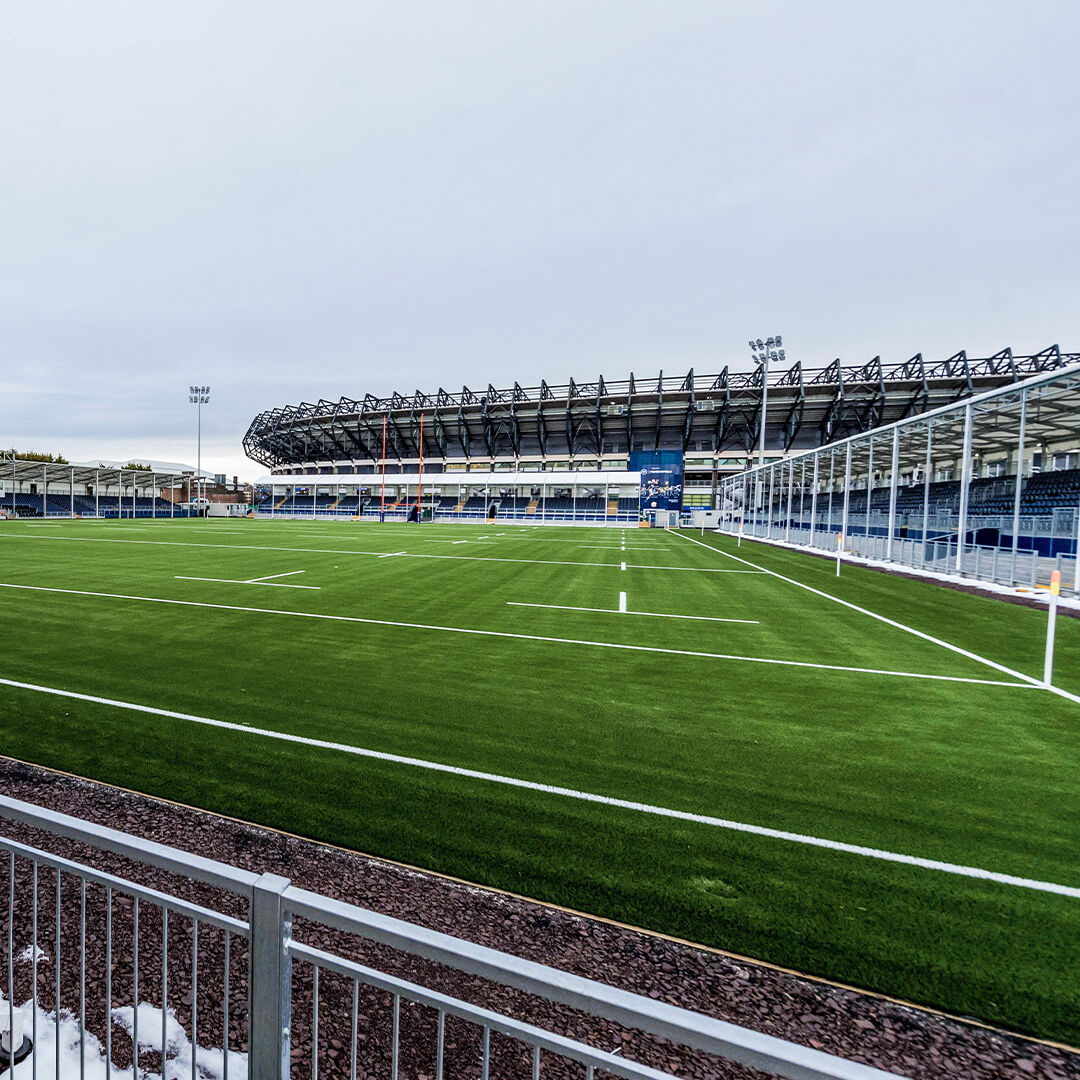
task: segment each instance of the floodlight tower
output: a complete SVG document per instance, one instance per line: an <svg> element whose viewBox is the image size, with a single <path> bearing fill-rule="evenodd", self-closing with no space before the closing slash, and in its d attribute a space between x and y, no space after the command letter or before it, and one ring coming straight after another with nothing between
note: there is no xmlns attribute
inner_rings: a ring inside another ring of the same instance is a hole
<svg viewBox="0 0 1080 1080"><path fill-rule="evenodd" d="M758 461L759 466L764 464L768 378L769 360L784 360L785 352L782 346L782 338L780 334L765 340L759 339L748 341L754 363L763 368L762 387L762 395Z"/></svg>
<svg viewBox="0 0 1080 1080"><path fill-rule="evenodd" d="M197 500L201 499L202 476L201 471L201 409L203 404L208 404L210 399L210 386L189 385L189 402L197 406L198 419L197 424L197 496Z"/></svg>

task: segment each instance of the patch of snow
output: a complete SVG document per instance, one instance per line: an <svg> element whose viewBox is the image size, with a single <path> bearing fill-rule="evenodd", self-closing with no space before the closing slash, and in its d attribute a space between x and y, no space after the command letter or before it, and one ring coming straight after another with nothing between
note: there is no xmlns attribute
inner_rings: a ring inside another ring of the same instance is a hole
<svg viewBox="0 0 1080 1080"><path fill-rule="evenodd" d="M0 1071L0 1080L32 1080L35 1057L37 1076L58 1077L62 1080L106 1080L106 1061L104 1047L96 1036L87 1032L81 1041L78 1017L66 1010L61 1011L58 1025L55 1015L39 1007L37 1011L37 1030L34 1051L12 1069ZM191 1075L193 1047L171 1008L165 1014L166 1038L164 1080L188 1080ZM162 1010L148 1003L139 1004L139 1045L142 1050L161 1052ZM222 1050L198 1046L194 1051L197 1076L203 1080L224 1080L224 1054ZM131 1067L124 1069L111 1064L112 1080L163 1080L160 1073L141 1069L137 1079ZM230 1050L228 1064L230 1080L243 1080L247 1075L247 1054ZM130 1007L113 1009L112 1022L130 1037L134 1010ZM24 1034L32 1038L34 1011L31 1001L14 1009L17 1018L21 1018ZM0 992L0 1013L6 1027L8 1002ZM59 1059L56 1051L59 1033Z"/></svg>

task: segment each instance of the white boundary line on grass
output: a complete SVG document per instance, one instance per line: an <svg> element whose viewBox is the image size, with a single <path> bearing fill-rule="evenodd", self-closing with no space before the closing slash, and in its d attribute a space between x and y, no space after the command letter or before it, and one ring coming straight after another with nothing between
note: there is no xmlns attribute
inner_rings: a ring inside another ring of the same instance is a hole
<svg viewBox="0 0 1080 1080"><path fill-rule="evenodd" d="M252 585L320 591L321 587L258 580L232 579L220 579L209 577L175 575L174 580L196 581Z"/></svg>
<svg viewBox="0 0 1080 1080"><path fill-rule="evenodd" d="M635 616L655 617L696 621L705 621L759 625L759 620L697 616L691 615L629 611L626 607L626 592L620 592L620 607L616 609L605 609L560 605L509 601L506 605L533 608L538 608L609 614L625 614Z"/></svg>
<svg viewBox="0 0 1080 1080"><path fill-rule="evenodd" d="M180 541L132 540L112 538L22 534L0 530L0 539L23 540L27 539L78 542L182 547L231 550L271 551L307 554L327 554L383 557L396 556L421 559L472 561L534 565L559 565L579 567L603 567L614 569L617 564L605 562L585 562L574 560L539 560L491 556L476 556L410 552L406 551L392 552L291 547L266 545L197 543ZM713 567L654 566L634 564L633 569L684 571L718 574L755 574L766 572L761 570L737 570Z"/></svg>
<svg viewBox="0 0 1080 1080"><path fill-rule="evenodd" d="M113 599L220 610L422 630L506 639L601 648L617 650L792 667L900 677L932 681L965 683L1023 689L1032 689L1028 683L950 675L879 669L802 661L670 648L664 647L567 638L502 631L428 624L321 613L224 604L180 599L143 596L0 582L0 588L26 591Z"/></svg>
<svg viewBox="0 0 1080 1080"><path fill-rule="evenodd" d="M198 724L239 733L258 736L456 776L659 816L756 836L799 844L1042 892L1080 899L1080 888L895 852L639 802L401 755L190 714L3 678L0 685Z"/></svg>
<svg viewBox="0 0 1080 1080"><path fill-rule="evenodd" d="M1047 686L1040 680L905 624L882 615L792 578L788 577L688 536L675 532L690 542L764 573L877 620L1018 679L1036 688L1047 690L1076 703L1080 703L1080 696L1053 686Z"/></svg>

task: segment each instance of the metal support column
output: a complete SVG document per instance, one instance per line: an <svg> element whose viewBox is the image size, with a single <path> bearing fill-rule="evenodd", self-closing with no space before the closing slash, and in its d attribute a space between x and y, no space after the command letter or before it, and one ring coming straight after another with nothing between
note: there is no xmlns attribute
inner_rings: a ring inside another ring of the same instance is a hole
<svg viewBox="0 0 1080 1080"><path fill-rule="evenodd" d="M793 461L789 459L788 463L788 477L787 500L785 520L785 542L790 542L792 509L793 483Z"/></svg>
<svg viewBox="0 0 1080 1080"><path fill-rule="evenodd" d="M894 540L899 472L899 429L894 427L892 449L889 511L888 528L888 536L886 548L886 560L891 561L893 556Z"/></svg>
<svg viewBox="0 0 1080 1080"><path fill-rule="evenodd" d="M819 464L820 452L815 452L813 460L812 489L810 520L810 527L808 544L812 547L813 545L816 527L817 501L819 477Z"/></svg>
<svg viewBox="0 0 1080 1080"><path fill-rule="evenodd" d="M865 536L867 540L867 555L869 552L870 520L870 510L873 485L873 457L874 441L872 435L869 441L869 449L868 472L866 490L866 507Z"/></svg>
<svg viewBox="0 0 1080 1080"><path fill-rule="evenodd" d="M1021 403L1015 471L1015 487L1013 513L1011 571L1010 583L1015 582L1016 578L1016 570L1023 477L1023 462L1025 449L1027 402L1027 390L1022 390L1021 395Z"/></svg>
<svg viewBox="0 0 1080 1080"><path fill-rule="evenodd" d="M852 459L852 446L850 440L847 444L846 453L844 485L844 492L840 541L841 548L847 540L849 517Z"/></svg>
<svg viewBox="0 0 1080 1080"><path fill-rule="evenodd" d="M961 465L960 494L960 501L958 513L957 546L955 569L957 573L962 573L964 548L966 539L968 502L968 491L971 479L971 460L973 417L973 408L969 401L965 409L963 444Z"/></svg>
<svg viewBox="0 0 1080 1080"><path fill-rule="evenodd" d="M923 556L921 562L925 563L928 539L927 535L929 514L930 488L933 465L933 420L928 420L927 425L927 446L925 467L922 532Z"/></svg>
<svg viewBox="0 0 1080 1080"><path fill-rule="evenodd" d="M250 953L249 1052L250 1075L253 1080L289 1080L291 1037L291 960L287 947L291 934L291 916L283 909L282 895L290 884L289 879L271 874L263 874L252 888Z"/></svg>

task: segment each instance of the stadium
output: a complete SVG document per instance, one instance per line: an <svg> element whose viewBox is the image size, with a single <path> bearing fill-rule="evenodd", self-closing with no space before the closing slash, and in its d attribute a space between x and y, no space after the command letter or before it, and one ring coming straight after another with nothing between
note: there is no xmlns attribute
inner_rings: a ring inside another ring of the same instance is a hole
<svg viewBox="0 0 1080 1080"><path fill-rule="evenodd" d="M10 458L3 469L7 664L0 685L21 719L7 740L11 757L165 799L194 807L569 910L789 970L1038 1038L1045 1054L1075 1043L1076 788L1071 779L1080 702L1076 540L1080 523L1080 355L1059 350L890 365L779 367L780 343L770 338L750 372L451 394L324 401L260 412L244 437L245 451L265 468L252 504L206 498L188 470L153 472ZM357 967L341 941L290 945L298 1038L319 1041L320 984L331 1030L363 998L387 1053L424 1054L397 1035L402 1002L433 1003L439 1031L456 1015L466 1044L497 1072L486 1041L497 1031L584 1065L641 1076L641 1068L513 1026L415 985ZM305 894L291 910L317 920L571 1004L587 991L596 1010L652 1035L668 1035L675 1016L625 1012L598 982L562 990L464 946L405 938ZM835 1057L744 1028L723 1032L684 1019L678 1042L787 1076L871 1076L846 1060L859 1040L842 1032ZM217 863L202 864L4 798L7 817L242 893L253 886ZM146 900L142 935L155 909L193 915L222 938L175 942L230 971L230 937L255 935L258 918L116 882ZM5 840L39 874L64 870L85 896L96 872ZM190 997L171 1013L193 1045L215 1020L191 1014ZM227 654L232 679L162 678L166 651L170 670L199 673ZM260 1071L254 1025L228 1052ZM128 940L130 994L148 989ZM55 977L66 985L76 958L60 947ZM139 1044L136 1018L115 1038ZM80 936L79 964L100 961Z"/></svg>
<svg viewBox="0 0 1080 1080"><path fill-rule="evenodd" d="M1076 5L659 3L588 0L153 5L9 4L4 16L4 217L0 289L0 1080L1080 1080L1080 159Z"/></svg>

